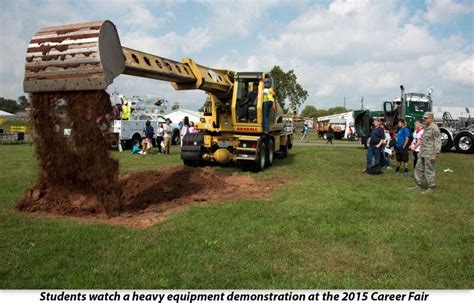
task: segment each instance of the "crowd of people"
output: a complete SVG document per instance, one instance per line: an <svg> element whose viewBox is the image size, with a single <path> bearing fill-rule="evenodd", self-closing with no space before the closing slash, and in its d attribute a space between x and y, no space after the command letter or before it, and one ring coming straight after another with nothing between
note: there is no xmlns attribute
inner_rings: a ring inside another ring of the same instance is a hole
<svg viewBox="0 0 474 303"><path fill-rule="evenodd" d="M380 174L384 170L392 170L390 160L395 158L396 164L393 173L408 176L409 172L408 164L411 154L413 158L414 177L416 184L412 189L422 189L426 181L426 190L423 192L432 192L435 186L435 161L441 150L441 135L438 127L433 121L433 112L425 112L423 120L415 121L415 129L411 132L404 119L399 119L396 132L392 130L389 126L385 125L383 120L379 118L374 119L374 127L371 133L368 146L366 168L363 172L371 174Z"/></svg>
<svg viewBox="0 0 474 303"><path fill-rule="evenodd" d="M158 149L158 153L168 155L170 154L171 141L173 136L173 131L172 122L168 117L165 123L158 123L157 129L155 130L150 121L146 121L145 126L143 130L143 138L141 142L136 141L132 148L132 154L138 154L145 155L149 154L151 149L155 143ZM197 130L193 121L189 121L189 118L186 116L183 120L179 122L178 126L181 145L182 146L183 139L186 134L198 133L200 131Z"/></svg>

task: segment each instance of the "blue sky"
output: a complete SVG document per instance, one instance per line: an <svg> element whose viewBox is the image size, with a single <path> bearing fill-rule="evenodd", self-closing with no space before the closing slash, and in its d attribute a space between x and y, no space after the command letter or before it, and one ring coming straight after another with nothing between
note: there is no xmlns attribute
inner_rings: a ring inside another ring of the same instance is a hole
<svg viewBox="0 0 474 303"><path fill-rule="evenodd" d="M82 1L12 1L0 0L1 39L0 52L0 96L15 98L23 94L22 89L25 50L30 39L41 26L109 19L116 24L123 45L177 60L189 56L204 65L241 71L268 70L278 64L285 70L294 69L302 86L309 91L309 97L305 104L326 108L342 104L345 96L347 107L359 108L361 96L369 108L379 109L382 101L399 95L398 87L402 83L408 91L426 92L432 87L435 105L474 106L474 62L473 51L474 29L474 2L449 0L403 1L380 0L332 1L204 1L197 2L177 1L130 1L126 0ZM175 92L168 83L125 76L120 76L109 89L132 95L157 95L166 97L170 102L180 102L183 108L198 109L205 99L204 93L197 91Z"/></svg>

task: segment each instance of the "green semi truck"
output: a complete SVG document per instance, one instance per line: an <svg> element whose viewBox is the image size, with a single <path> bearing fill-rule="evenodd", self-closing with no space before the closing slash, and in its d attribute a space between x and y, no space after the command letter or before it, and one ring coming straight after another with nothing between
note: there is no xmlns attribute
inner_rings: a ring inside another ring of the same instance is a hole
<svg viewBox="0 0 474 303"><path fill-rule="evenodd" d="M354 111L354 120L356 132L362 139L363 143L366 144L364 139L369 137L373 125L372 123L374 118L379 117L384 119L386 124L392 129L396 129L399 120L404 118L407 122L407 126L413 131L415 122L418 119L422 119L425 112L432 111L431 89L428 94L416 93L405 93L403 85L400 86L401 92L400 97L396 98L392 101L387 101L383 102L383 111L378 111L360 110Z"/></svg>

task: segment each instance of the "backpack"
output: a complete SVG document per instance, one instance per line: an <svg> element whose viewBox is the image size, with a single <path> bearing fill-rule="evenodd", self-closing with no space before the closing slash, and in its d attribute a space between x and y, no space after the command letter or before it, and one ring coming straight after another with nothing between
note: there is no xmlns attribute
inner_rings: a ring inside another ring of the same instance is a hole
<svg viewBox="0 0 474 303"><path fill-rule="evenodd" d="M368 170L368 174L374 175L381 174L382 172L382 170L381 163L379 163L374 165Z"/></svg>

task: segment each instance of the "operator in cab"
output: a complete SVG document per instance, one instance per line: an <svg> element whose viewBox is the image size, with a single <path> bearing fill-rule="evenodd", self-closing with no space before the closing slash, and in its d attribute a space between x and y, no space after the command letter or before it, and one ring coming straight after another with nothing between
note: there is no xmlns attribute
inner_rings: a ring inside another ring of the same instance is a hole
<svg viewBox="0 0 474 303"><path fill-rule="evenodd" d="M265 134L268 134L269 130L270 119L271 109L275 107L274 103L276 94L272 88L265 88L263 91L263 127Z"/></svg>
<svg viewBox="0 0 474 303"><path fill-rule="evenodd" d="M249 108L252 107L256 108L258 93L258 82L254 82L252 86L252 90L248 95L244 102L242 102L241 107L241 116L243 116L241 121L249 122L253 122L255 121L250 121L249 112Z"/></svg>

